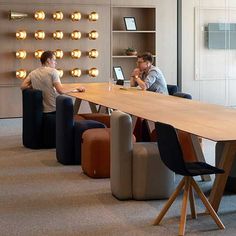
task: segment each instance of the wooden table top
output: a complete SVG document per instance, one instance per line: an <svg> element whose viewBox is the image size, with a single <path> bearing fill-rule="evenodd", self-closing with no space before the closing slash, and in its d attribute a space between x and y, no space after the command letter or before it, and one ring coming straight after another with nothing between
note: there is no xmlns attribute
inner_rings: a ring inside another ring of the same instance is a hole
<svg viewBox="0 0 236 236"><path fill-rule="evenodd" d="M224 107L224 106L209 104L197 101L191 100L145 91L139 90L136 88L131 88L127 90L121 90L121 86L113 85L109 87L109 83L83 83L78 84L64 84L65 88L69 89L73 89L82 85L87 91L83 93L71 92L67 95L77 98L111 108L120 110L127 113L153 121L159 121L165 123L170 124L176 128L214 141L229 141L236 140L236 109Z"/></svg>

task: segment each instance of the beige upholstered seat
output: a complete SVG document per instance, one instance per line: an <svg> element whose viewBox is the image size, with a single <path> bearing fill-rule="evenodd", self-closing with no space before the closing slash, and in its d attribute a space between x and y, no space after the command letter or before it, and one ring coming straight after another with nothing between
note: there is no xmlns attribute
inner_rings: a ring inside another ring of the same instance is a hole
<svg viewBox="0 0 236 236"><path fill-rule="evenodd" d="M111 173L110 171L111 179L111 190L113 195L119 199L123 200L128 199L135 199L139 200L168 198L173 190L174 188L174 173L164 166L160 158L159 152L156 143L137 143L133 144L132 139L132 121L130 115L119 111L114 111L111 116Z"/></svg>

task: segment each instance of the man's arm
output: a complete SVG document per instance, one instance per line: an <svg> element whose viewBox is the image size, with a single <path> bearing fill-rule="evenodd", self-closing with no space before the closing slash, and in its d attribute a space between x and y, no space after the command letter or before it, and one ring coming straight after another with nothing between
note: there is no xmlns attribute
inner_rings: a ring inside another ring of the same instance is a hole
<svg viewBox="0 0 236 236"><path fill-rule="evenodd" d="M32 88L31 81L29 76L27 76L26 79L24 79L21 85L21 89L23 90L27 88Z"/></svg>
<svg viewBox="0 0 236 236"><path fill-rule="evenodd" d="M142 90L146 90L147 88L147 87L144 81L142 81L142 80L139 76L135 76L134 79L134 80L139 86Z"/></svg>
<svg viewBox="0 0 236 236"><path fill-rule="evenodd" d="M136 85L134 76L131 76L130 79L130 85L131 87L135 87Z"/></svg>
<svg viewBox="0 0 236 236"><path fill-rule="evenodd" d="M59 94L62 94L67 93L73 91L71 89L69 90L64 89L62 84L60 83L62 82L54 82L53 84L56 90ZM78 88L77 87L78 92L84 92L85 90L85 88L81 86Z"/></svg>

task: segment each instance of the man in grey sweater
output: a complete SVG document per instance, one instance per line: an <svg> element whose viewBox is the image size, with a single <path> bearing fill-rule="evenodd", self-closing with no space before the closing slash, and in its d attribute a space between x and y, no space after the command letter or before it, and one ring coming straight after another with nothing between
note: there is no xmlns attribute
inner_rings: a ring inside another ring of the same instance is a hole
<svg viewBox="0 0 236 236"><path fill-rule="evenodd" d="M143 54L138 56L137 59L137 66L133 71L131 75L130 82L131 87L138 86L142 89L144 90L156 92L164 94L168 94L167 85L163 74L160 69L152 65L153 61L153 57L151 53L145 53Z"/></svg>

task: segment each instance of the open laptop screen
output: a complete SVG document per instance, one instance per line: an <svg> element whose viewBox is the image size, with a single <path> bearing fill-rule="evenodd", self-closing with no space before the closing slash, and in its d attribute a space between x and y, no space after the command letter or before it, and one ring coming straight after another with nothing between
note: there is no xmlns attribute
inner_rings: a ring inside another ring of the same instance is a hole
<svg viewBox="0 0 236 236"><path fill-rule="evenodd" d="M124 81L125 80L123 71L121 66L114 66L113 69L114 69L115 79L118 80L123 80Z"/></svg>
<svg viewBox="0 0 236 236"><path fill-rule="evenodd" d="M113 69L114 69L115 79L117 80L116 84L119 85L124 85L124 81L125 79L123 71L121 66L114 66Z"/></svg>

